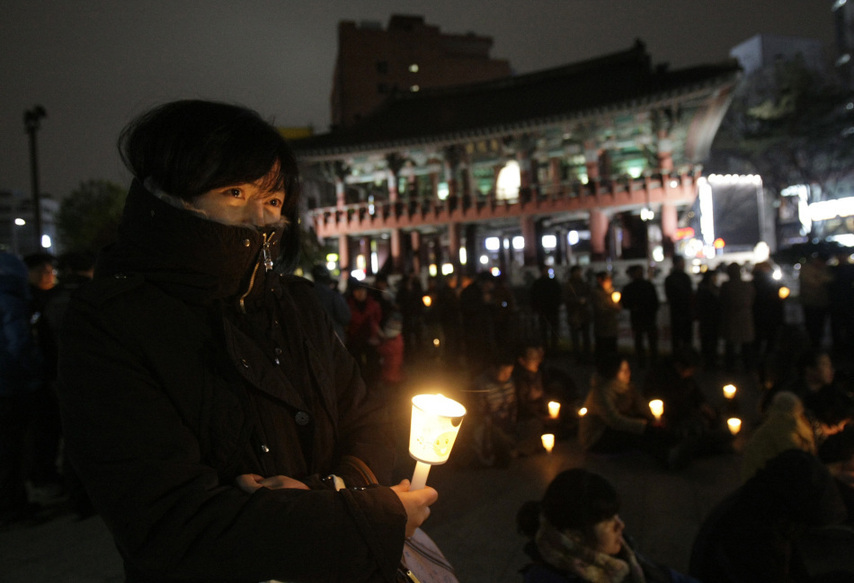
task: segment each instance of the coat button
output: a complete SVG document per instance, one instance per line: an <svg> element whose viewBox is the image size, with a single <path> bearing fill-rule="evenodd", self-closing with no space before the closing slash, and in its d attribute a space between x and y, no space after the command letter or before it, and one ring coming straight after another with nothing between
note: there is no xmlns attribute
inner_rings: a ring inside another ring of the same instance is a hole
<svg viewBox="0 0 854 583"><path fill-rule="evenodd" d="M118 273L114 275L115 280L116 279L125 279L128 277L123 273Z"/></svg>
<svg viewBox="0 0 854 583"><path fill-rule="evenodd" d="M245 368L248 369L250 365L246 358L242 358L240 361L241 365Z"/></svg>
<svg viewBox="0 0 854 583"><path fill-rule="evenodd" d="M303 426L307 426L310 420L310 417L308 413L303 411L300 411L295 414L295 421L298 425Z"/></svg>
<svg viewBox="0 0 854 583"><path fill-rule="evenodd" d="M244 239L243 242L244 247L250 247L251 243L250 239L246 238L248 239Z"/></svg>
<svg viewBox="0 0 854 583"><path fill-rule="evenodd" d="M273 361L276 366L280 365L280 359L276 358L275 357L274 361Z"/></svg>
<svg viewBox="0 0 854 583"><path fill-rule="evenodd" d="M274 353L278 356L282 354L282 349L279 347L275 347L274 349Z"/></svg>
<svg viewBox="0 0 854 583"><path fill-rule="evenodd" d="M270 452L270 448L265 444L262 444L260 448L262 453L266 453L265 454Z"/></svg>

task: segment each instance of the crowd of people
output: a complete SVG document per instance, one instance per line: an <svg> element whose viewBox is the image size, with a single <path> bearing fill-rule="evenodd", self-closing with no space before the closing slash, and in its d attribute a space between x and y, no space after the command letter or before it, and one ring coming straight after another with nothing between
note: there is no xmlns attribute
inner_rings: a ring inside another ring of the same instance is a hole
<svg viewBox="0 0 854 583"><path fill-rule="evenodd" d="M785 296L766 262L755 265L749 278L740 264L704 274L698 285L677 256L660 292L643 265L629 267L627 284L617 290L615 273L571 267L564 281L545 265L521 290L486 271L463 279L377 274L366 282L345 271L336 279L322 264L309 270L313 284L292 274L298 253L299 176L294 156L275 128L240 106L183 100L156 108L131 123L121 135L121 156L134 177L115 244L94 257L0 254L0 305L3 315L0 381L0 522L13 524L40 516L32 492L67 498L81 519L100 512L115 538L131 581L230 578L234 580L316 579L333 571L367 581L394 579L405 540L423 523L439 493L429 487L413 492L407 479L395 483L394 408L405 397L414 365L433 363L462 372L467 382L460 394L469 412L455 458L480 467L506 467L514 458L542 453L542 433L577 441L589 456L639 450L676 472L698 456L734 451L724 412L707 401L694 375L702 368L742 369L761 380L759 421L744 452L744 484L710 516L695 544L689 577L647 559L623 533L618 496L606 479L580 468L559 474L539 503L527 505L519 517L521 531L531 537L525 581L746 581L751 573L738 544L721 544L720 530L743 528L746 537L767 535L769 564L790 553L795 527L851 520L854 502L854 396L846 370L837 375L832 358L852 348L850 265L818 256L804 263L800 272L803 336L784 320ZM546 357L566 352L595 371L583 387ZM621 320L626 310L634 350L620 349ZM664 412L651 410L649 400L661 400ZM781 487L780 474L800 477ZM794 575L801 568L793 559L785 563ZM657 317L666 304L667 325Z"/></svg>

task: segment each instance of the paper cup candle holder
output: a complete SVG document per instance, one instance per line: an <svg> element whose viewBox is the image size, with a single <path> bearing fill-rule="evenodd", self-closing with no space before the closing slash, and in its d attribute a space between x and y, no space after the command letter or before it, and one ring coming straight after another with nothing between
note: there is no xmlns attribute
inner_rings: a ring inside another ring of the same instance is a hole
<svg viewBox="0 0 854 583"><path fill-rule="evenodd" d="M466 410L460 403L439 394L423 394L412 397L412 416L409 448L410 456L417 461L410 488L414 490L424 488L427 476L432 465L444 464L448 459Z"/></svg>

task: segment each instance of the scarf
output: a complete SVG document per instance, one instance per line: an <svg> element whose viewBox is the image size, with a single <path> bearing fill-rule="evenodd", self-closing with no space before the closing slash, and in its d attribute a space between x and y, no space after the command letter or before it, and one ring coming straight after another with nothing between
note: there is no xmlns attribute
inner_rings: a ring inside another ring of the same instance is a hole
<svg viewBox="0 0 854 583"><path fill-rule="evenodd" d="M596 551L583 544L581 536L571 531L560 531L553 526L541 515L539 529L535 538L537 548L542 558L549 564L557 568L577 575L591 583L620 583L624 581L634 583L645 583L645 577L633 551L624 543L620 552L621 558Z"/></svg>

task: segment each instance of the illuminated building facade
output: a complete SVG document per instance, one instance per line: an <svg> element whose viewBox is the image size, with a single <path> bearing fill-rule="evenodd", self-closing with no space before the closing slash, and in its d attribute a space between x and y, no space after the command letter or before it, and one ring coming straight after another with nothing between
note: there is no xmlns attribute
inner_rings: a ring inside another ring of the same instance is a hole
<svg viewBox="0 0 854 583"><path fill-rule="evenodd" d="M444 89L424 90L399 96L353 127L293 142L303 167L311 222L316 235L337 252L340 266L367 271L418 272L432 265L447 266L446 273L494 268L512 272L514 266L558 265L571 262L580 249L591 259L646 257L655 244L667 252L676 236L679 210L694 203L702 167L739 75L735 62L670 71L654 65L640 41L628 50L549 70Z"/></svg>

